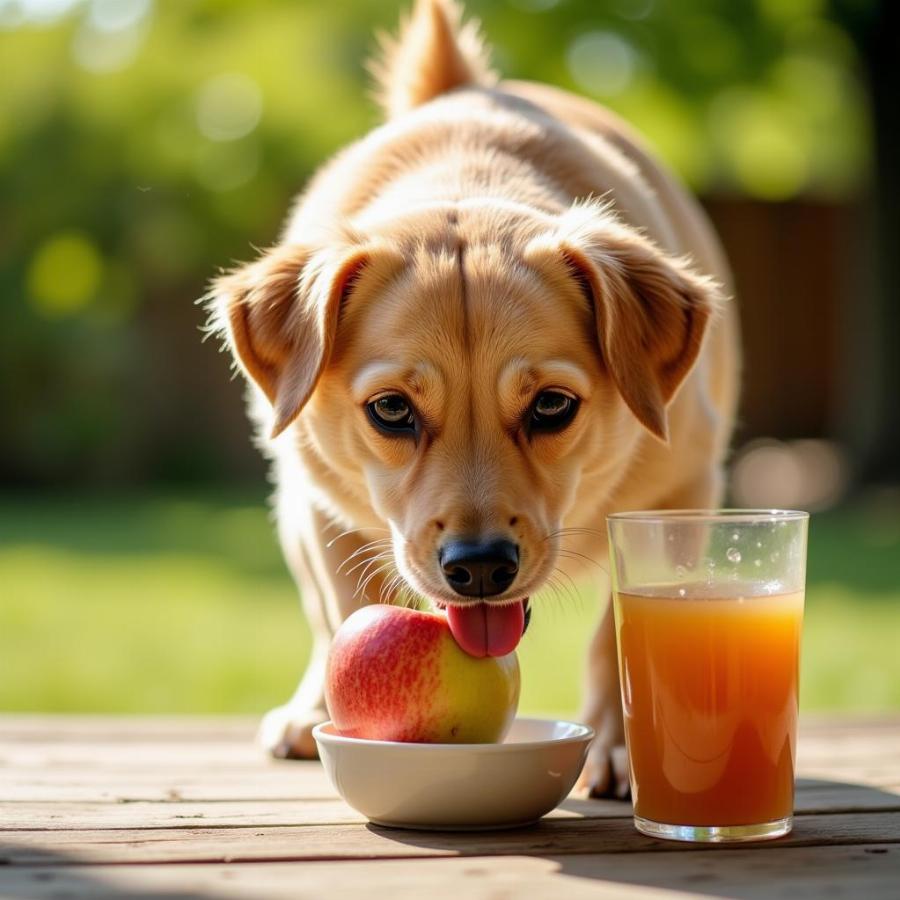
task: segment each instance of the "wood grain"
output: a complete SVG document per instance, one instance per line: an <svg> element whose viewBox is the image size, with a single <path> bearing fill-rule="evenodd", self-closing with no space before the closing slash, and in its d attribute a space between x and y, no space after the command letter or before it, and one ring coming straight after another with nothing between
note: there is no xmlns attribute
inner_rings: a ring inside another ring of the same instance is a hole
<svg viewBox="0 0 900 900"><path fill-rule="evenodd" d="M85 830L108 829L183 828L188 826L217 827L317 824L362 824L366 819L336 797L320 799L296 799L193 801L186 800L115 802L22 801L5 805L0 822L3 830ZM825 781L801 780L796 793L796 810L798 815L809 814L885 810L900 811L900 788L882 789L867 786ZM609 800L589 800L573 796L550 814L548 818L621 818L631 815L631 804Z"/></svg>
<svg viewBox="0 0 900 900"><path fill-rule="evenodd" d="M363 825L313 825L260 827L67 830L61 831L0 831L0 864L14 865L77 861L110 864L256 861L500 855L512 853L524 855L639 852L643 851L674 852L709 849L709 845L687 845L647 838L635 832L630 818L609 819L545 819L530 828L493 832L459 833L420 832ZM796 819L794 833L778 841L778 846L847 845L867 843L900 843L900 812L804 815Z"/></svg>
<svg viewBox="0 0 900 900"><path fill-rule="evenodd" d="M664 859L648 853L530 857L522 856L338 862L275 863L175 866L77 867L73 868L13 867L0 871L0 894L36 900L91 900L125 896L139 900L164 894L168 897L272 900L327 897L336 900L376 897L447 900L530 900L600 898L632 900L670 900L678 895L746 898L750 900L795 900L895 898L900 877L900 850L894 845L862 845L853 847L755 849L752 853L724 848L710 853L666 854Z"/></svg>
<svg viewBox="0 0 900 900"><path fill-rule="evenodd" d="M332 799L337 796L333 787L329 784L319 763L262 764L257 768L242 771L196 763L192 766L173 766L169 769L148 770L141 767L123 771L73 768L53 770L36 768L0 770L0 802L26 801L71 802L111 802L191 800L195 801Z"/></svg>
<svg viewBox="0 0 900 900"><path fill-rule="evenodd" d="M317 762L276 762L264 758L253 744L255 719L0 716L0 864L0 895L37 898L171 895L188 898L367 896L452 898L634 897L670 900L673 891L696 895L763 898L863 897L890 900L900 895L900 719L805 721L799 745L796 825L793 835L772 843L723 848L656 841L639 835L632 827L629 804L572 797L536 827L505 832L458 834L400 831L369 826L338 797Z"/></svg>

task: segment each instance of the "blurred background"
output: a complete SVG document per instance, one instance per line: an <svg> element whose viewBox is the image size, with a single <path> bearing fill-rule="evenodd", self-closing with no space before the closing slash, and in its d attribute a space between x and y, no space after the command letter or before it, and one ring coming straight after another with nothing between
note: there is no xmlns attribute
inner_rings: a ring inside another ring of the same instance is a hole
<svg viewBox="0 0 900 900"><path fill-rule="evenodd" d="M303 668L309 639L268 518L266 472L250 441L239 385L215 345L201 342L202 311L194 304L212 275L274 240L292 197L321 160L378 123L363 67L376 28L394 29L399 8L382 0L255 0L0 0L0 710L258 712L287 698ZM898 49L896 5L862 0L468 0L468 12L481 18L499 69L507 76L547 81L597 99L625 115L701 198L721 234L736 273L745 342L745 390L733 457L732 504L803 507L813 511L802 684L804 709L874 711L900 708L900 325L898 298L900 107L890 89ZM587 591L539 604L522 648L525 710L575 713L582 655L602 601Z"/></svg>

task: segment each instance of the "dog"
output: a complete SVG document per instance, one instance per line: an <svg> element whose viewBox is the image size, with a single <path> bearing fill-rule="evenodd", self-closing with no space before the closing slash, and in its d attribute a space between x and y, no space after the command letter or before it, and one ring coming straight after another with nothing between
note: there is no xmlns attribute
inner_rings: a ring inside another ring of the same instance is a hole
<svg viewBox="0 0 900 900"><path fill-rule="evenodd" d="M250 414L273 470L278 533L287 564L296 579L313 636L311 660L292 699L263 718L261 742L275 756L314 757L313 726L328 717L322 688L329 640L343 620L364 602L401 602L410 591L449 611L458 643L475 656L514 648L532 599L555 571L582 578L606 555L605 515L624 509L711 507L719 503L740 378L738 332L727 262L702 211L620 119L594 103L548 85L497 80L477 23L466 21L454 0L418 0L395 38L386 38L372 67L385 122L321 167L295 204L279 242L250 263L216 278L210 292L212 322L248 381ZM597 730L582 780L593 795L626 796L628 785L613 621L609 603L590 645L582 718Z"/></svg>

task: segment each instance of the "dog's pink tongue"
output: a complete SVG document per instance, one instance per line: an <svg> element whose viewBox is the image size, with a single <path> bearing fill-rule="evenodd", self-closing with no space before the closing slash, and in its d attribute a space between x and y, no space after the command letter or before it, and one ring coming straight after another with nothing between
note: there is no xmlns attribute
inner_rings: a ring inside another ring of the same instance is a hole
<svg viewBox="0 0 900 900"><path fill-rule="evenodd" d="M523 600L508 604L497 605L480 602L463 606L449 606L447 612L449 627L458 645L467 653L474 657L503 656L513 651L521 639L524 628L524 605Z"/></svg>

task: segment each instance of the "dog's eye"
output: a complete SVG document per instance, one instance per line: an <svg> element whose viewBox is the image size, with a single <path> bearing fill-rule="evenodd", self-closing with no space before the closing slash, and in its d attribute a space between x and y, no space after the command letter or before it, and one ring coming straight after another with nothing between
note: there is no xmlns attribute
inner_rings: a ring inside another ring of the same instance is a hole
<svg viewBox="0 0 900 900"><path fill-rule="evenodd" d="M387 394L367 404L367 410L370 418L374 425L381 430L394 434L415 432L415 417L410 403L400 394Z"/></svg>
<svg viewBox="0 0 900 900"><path fill-rule="evenodd" d="M561 430L573 419L578 407L578 399L558 391L544 391L537 396L531 408L529 420L530 430L549 431Z"/></svg>

